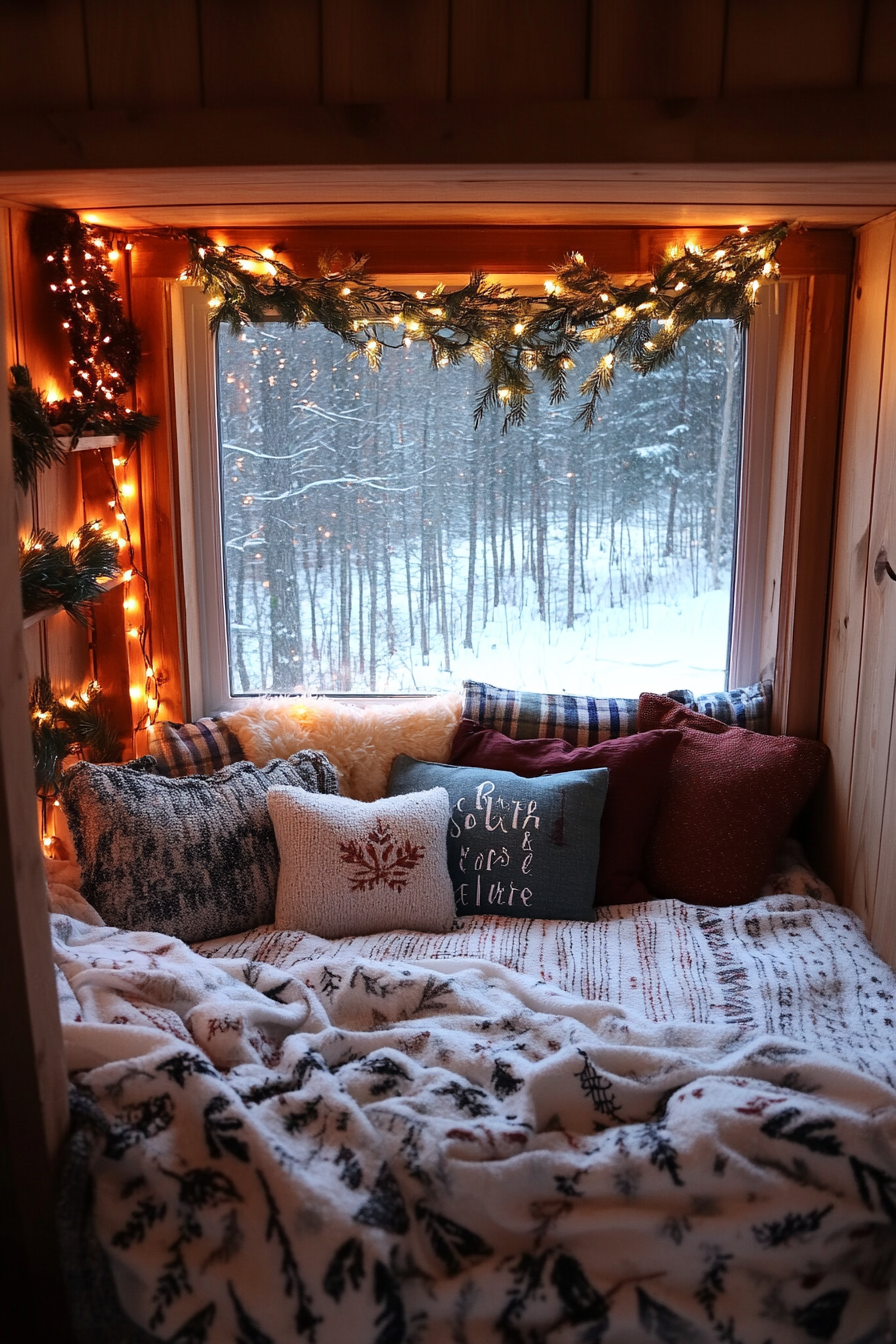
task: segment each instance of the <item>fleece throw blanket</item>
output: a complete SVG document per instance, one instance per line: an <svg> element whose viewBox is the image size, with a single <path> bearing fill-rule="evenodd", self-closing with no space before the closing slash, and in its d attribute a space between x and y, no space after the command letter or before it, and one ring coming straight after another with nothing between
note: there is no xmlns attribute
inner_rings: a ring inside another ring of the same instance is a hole
<svg viewBox="0 0 896 1344"><path fill-rule="evenodd" d="M333 1344L615 1344L645 1340L776 1344L812 1340L879 1342L892 1339L891 1285L896 1244L896 1091L883 1079L893 1071L893 1040L881 1033L882 1068L871 1069L783 1037L746 1032L737 1024L652 1023L614 1003L585 1001L499 966L462 960L433 965L319 958L290 971L249 960L203 958L172 938L93 927L58 915L53 921L66 1045L82 1117L67 1177L67 1260L83 1339ZM136 1331L97 1329L112 1283ZM101 1247L112 1281L89 1259L91 1240Z"/></svg>

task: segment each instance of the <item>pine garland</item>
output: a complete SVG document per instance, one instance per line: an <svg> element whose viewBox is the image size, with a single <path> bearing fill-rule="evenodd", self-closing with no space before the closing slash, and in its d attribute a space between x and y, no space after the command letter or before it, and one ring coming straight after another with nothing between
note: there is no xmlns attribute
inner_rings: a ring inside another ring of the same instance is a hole
<svg viewBox="0 0 896 1344"><path fill-rule="evenodd" d="M102 692L97 682L91 682L85 692L62 699L56 696L48 679L42 676L35 679L32 685L30 699L34 763L38 795L46 801L57 795L64 761L72 755L95 763L120 761L122 754L122 744L102 697Z"/></svg>
<svg viewBox="0 0 896 1344"><path fill-rule="evenodd" d="M209 297L213 333L224 323L234 332L274 316L292 327L317 321L353 347L351 358L363 354L376 369L385 350L425 340L430 345L433 367L449 367L471 357L485 369L485 384L474 409L475 426L489 410L503 410L505 428L523 423L536 374L548 384L552 403L566 399L576 354L586 342L604 349L577 390L584 400L577 417L587 429L593 428L599 399L609 391L621 364L644 375L672 360L684 335L699 319L727 317L743 329L749 325L760 283L777 277L776 251L791 227L783 222L751 235L745 228L705 250L693 242L671 247L650 278L642 283L618 286L605 271L587 264L581 253L571 253L555 269L556 278L545 283L545 295L525 296L486 282L481 273L474 273L465 287L449 292L439 285L429 293L411 294L377 285L366 272L366 258L355 256L347 267L336 269L333 257L323 257L318 277L300 277L278 257L276 249L257 250L217 244L207 235L189 232L190 262L180 278L194 281Z"/></svg>
<svg viewBox="0 0 896 1344"><path fill-rule="evenodd" d="M40 472L65 459L65 452L54 433L49 410L44 394L33 387L29 371L25 366L15 365L10 368L11 382L9 390L14 476L16 484L24 491L32 490Z"/></svg>
<svg viewBox="0 0 896 1344"><path fill-rule="evenodd" d="M103 587L99 580L116 577L119 572L117 541L103 532L99 520L82 525L74 539L67 544L60 544L58 535L45 529L34 529L28 538L20 541L20 571L22 590L23 612L26 617L59 605L81 624L86 624L86 606L102 594Z"/></svg>

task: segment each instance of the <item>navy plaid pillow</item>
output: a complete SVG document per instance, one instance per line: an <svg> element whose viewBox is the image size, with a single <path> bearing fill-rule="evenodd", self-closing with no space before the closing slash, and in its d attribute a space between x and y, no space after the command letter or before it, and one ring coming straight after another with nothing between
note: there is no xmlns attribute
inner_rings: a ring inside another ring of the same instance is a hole
<svg viewBox="0 0 896 1344"><path fill-rule="evenodd" d="M516 691L468 680L463 685L463 716L516 740L531 738L561 738L576 746L587 746L636 733L638 700ZM762 682L750 687L695 696L690 690L673 690L668 695L687 707L726 723L763 732L769 731L772 682Z"/></svg>
<svg viewBox="0 0 896 1344"><path fill-rule="evenodd" d="M594 745L607 740L634 734L637 730L638 699L604 698L506 690L481 682L465 681L463 689L463 716L486 727L497 730L516 740L531 738L561 738L576 746Z"/></svg>
<svg viewBox="0 0 896 1344"><path fill-rule="evenodd" d="M770 732L770 718L772 705L773 685L772 681L762 681L748 687L694 696L687 691L674 691L669 693L669 697L678 701L690 709L722 722L754 731L766 733Z"/></svg>
<svg viewBox="0 0 896 1344"><path fill-rule="evenodd" d="M218 715L185 724L159 720L148 728L147 752L156 760L158 773L171 777L181 777L191 775L209 775L235 762L244 760L245 756L238 739Z"/></svg>

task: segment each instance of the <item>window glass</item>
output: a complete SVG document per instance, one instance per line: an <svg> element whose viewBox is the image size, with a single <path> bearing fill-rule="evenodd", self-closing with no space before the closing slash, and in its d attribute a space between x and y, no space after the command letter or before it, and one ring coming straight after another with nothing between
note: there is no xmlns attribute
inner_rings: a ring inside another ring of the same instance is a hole
<svg viewBox="0 0 896 1344"><path fill-rule="evenodd" d="M473 410L483 373L471 360L459 368L432 369L428 345L386 350L378 372L318 325L294 331L276 323L218 336L220 459L230 680L233 695L273 692L400 693L454 689L465 676L523 689L623 695L684 686L696 691L720 689L726 681L743 395L743 339L730 322L712 319L690 330L675 361L643 378L622 368L590 434L575 422L577 398L553 407L541 385L531 398L527 424L502 434L500 416L473 428ZM583 373L593 363L594 349L583 351Z"/></svg>

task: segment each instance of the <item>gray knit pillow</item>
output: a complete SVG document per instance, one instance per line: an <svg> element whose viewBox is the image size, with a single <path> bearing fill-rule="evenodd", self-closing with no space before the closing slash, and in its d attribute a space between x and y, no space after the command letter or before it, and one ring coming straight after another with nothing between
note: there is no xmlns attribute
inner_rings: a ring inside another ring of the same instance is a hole
<svg viewBox="0 0 896 1344"><path fill-rule="evenodd" d="M242 931L273 921L279 864L276 844L266 802L268 788L282 784L312 793L338 793L335 774L322 753L304 750L286 761L274 760L261 769L243 760L210 775L170 778L147 772L142 760L127 768L78 763L65 773L61 798L82 870L82 895L95 907L107 924L129 929L152 929L193 943Z"/></svg>
<svg viewBox="0 0 896 1344"><path fill-rule="evenodd" d="M281 858L276 907L277 928L300 929L328 939L402 929L436 933L449 931L455 922L454 895L446 860L446 835L449 820L448 793L441 787L367 803L341 797L312 797L292 788L274 787L266 796Z"/></svg>

